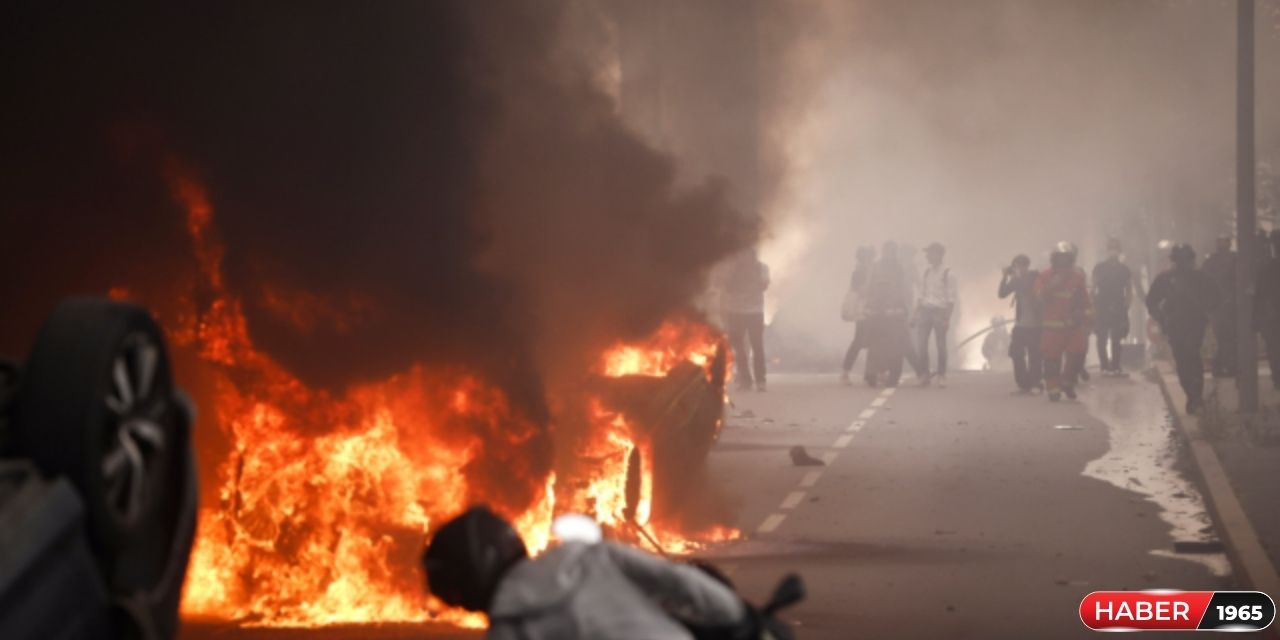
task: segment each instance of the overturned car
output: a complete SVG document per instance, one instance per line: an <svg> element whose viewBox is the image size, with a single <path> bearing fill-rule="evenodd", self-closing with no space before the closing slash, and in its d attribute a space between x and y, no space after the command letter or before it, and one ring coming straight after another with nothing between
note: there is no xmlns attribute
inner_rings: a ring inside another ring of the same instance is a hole
<svg viewBox="0 0 1280 640"><path fill-rule="evenodd" d="M193 410L185 395L173 385L163 333L146 310L135 305L97 298L72 298L61 303L44 324L24 363L6 362L0 375L0 626L6 639L49 638L170 638L176 633L179 600L194 534L198 492L190 444Z"/></svg>
<svg viewBox="0 0 1280 640"><path fill-rule="evenodd" d="M648 446L632 449L628 462L627 495L627 519L633 519L639 498L640 475L645 467L652 470L654 512L662 516L679 518L686 509L691 483L701 482L707 456L719 436L724 417L729 358L727 345L721 339L716 345L712 356L703 364L687 360L675 365L662 376L634 374L596 380L596 391L607 406L623 413L636 428L638 437Z"/></svg>

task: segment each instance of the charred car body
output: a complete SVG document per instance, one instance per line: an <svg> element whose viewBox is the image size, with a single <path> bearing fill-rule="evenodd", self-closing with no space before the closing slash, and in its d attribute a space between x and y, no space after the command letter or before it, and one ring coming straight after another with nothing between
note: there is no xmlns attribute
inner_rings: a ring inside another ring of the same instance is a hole
<svg viewBox="0 0 1280 640"><path fill-rule="evenodd" d="M633 520L639 498L640 474L646 465L652 469L654 511L667 516L677 515L683 509L690 483L698 481L711 448L718 439L723 422L728 364L728 347L720 340L710 361L700 365L686 360L676 365L663 376L636 374L597 380L598 391L605 404L625 414L636 428L638 439L647 443L648 459L643 458L640 446L632 450L628 463L626 519Z"/></svg>

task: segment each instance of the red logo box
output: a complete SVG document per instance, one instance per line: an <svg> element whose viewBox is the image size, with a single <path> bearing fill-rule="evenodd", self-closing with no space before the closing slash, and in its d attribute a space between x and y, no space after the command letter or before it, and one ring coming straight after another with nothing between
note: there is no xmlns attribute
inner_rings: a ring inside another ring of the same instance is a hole
<svg viewBox="0 0 1280 640"><path fill-rule="evenodd" d="M1079 609L1080 618L1086 627L1099 631L1194 630L1239 631L1253 631L1267 628L1275 617L1275 605L1269 596L1260 592L1238 591L1218 591L1149 590L1145 591L1100 591L1091 593L1082 600Z"/></svg>

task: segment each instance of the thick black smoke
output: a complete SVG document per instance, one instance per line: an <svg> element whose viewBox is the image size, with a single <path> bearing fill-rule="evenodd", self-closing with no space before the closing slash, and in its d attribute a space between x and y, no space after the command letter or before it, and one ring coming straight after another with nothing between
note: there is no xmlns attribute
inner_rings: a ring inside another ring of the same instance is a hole
<svg viewBox="0 0 1280 640"><path fill-rule="evenodd" d="M620 337L642 334L690 300L712 262L752 240L755 228L730 208L714 184L678 191L672 159L656 153L623 128L609 99L592 84L586 65L563 54L560 1L235 2L183 7L66 6L52 2L5 10L1 35L7 86L0 143L0 296L6 308L4 348L16 353L57 296L121 285L157 288L191 263L191 245L163 178L163 157L179 158L208 188L227 253L223 269L230 289L243 299L254 342L309 384L333 388L394 373L414 362L464 366L503 386L526 413L545 419L545 375L560 368L581 370L600 347Z"/></svg>

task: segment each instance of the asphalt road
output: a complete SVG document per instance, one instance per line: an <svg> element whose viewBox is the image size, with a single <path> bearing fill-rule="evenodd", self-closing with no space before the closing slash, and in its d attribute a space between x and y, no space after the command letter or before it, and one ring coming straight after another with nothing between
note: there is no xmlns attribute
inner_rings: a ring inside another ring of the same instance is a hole
<svg viewBox="0 0 1280 640"><path fill-rule="evenodd" d="M746 538L709 552L750 600L762 601L782 574L799 571L808 585L809 598L787 613L802 638L1081 638L1096 635L1083 627L1076 614L1081 597L1096 589L1211 589L1231 586L1231 580L1209 570L1224 563L1220 556L1193 561L1171 553L1174 536L1215 535L1195 523L1205 522L1194 488L1178 475L1153 386L1140 380L1097 380L1080 403L1051 404L1039 397L1010 397L1008 374L957 374L946 389L904 387L892 392L839 385L833 377L774 377L767 393L735 393L726 428L708 463L716 490L730 500ZM434 628L333 629L317 631L240 630L224 627L193 627L185 638L475 637L463 631ZM827 465L794 467L789 450L798 444Z"/></svg>
<svg viewBox="0 0 1280 640"><path fill-rule="evenodd" d="M770 392L735 394L733 414L710 463L739 509L740 525L753 539L723 550L721 560L748 598L762 599L780 574L797 570L809 584L810 598L790 614L804 638L1078 638L1096 635L1082 626L1076 610L1082 597L1093 590L1171 588L1212 589L1230 585L1230 578L1213 575L1206 563L1173 557L1170 517L1208 522L1201 514L1183 512L1192 499L1171 515L1142 493L1082 474L1091 461L1105 462L1122 474L1158 478L1177 476L1175 457L1138 442L1129 460L1106 458L1114 439L1125 440L1123 429L1135 429L1134 414L1156 423L1151 384L1138 380L1096 380L1083 402L1052 404L1040 397L1010 397L1007 374L956 374L947 389L903 387L890 395L873 389L840 387L830 378L783 378L771 381ZM830 463L823 467L792 467L788 449L798 444ZM1112 417L1113 427L1096 416Z"/></svg>

